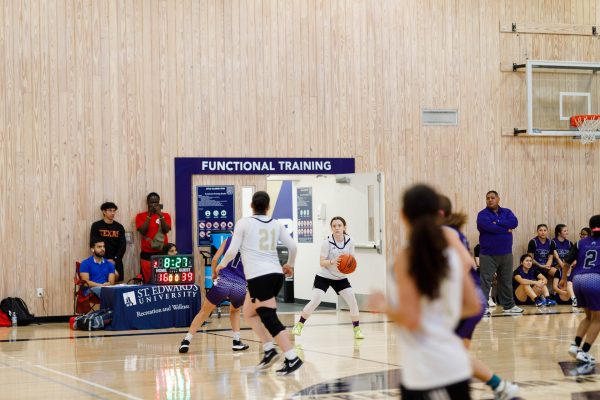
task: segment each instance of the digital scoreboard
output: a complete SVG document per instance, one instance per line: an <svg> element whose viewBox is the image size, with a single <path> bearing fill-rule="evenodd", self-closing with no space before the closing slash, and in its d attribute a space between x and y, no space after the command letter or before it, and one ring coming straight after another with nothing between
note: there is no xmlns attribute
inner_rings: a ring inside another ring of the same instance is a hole
<svg viewBox="0 0 600 400"><path fill-rule="evenodd" d="M151 271L152 269L151 283L162 285L185 284L191 284L195 283L195 279L193 259L193 255L159 255L155 256L151 256Z"/></svg>

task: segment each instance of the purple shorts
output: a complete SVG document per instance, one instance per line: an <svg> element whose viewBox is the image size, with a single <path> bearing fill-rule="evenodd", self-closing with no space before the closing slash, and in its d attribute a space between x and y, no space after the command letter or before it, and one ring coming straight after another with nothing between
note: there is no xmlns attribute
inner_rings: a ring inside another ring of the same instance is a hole
<svg viewBox="0 0 600 400"><path fill-rule="evenodd" d="M243 305L246 294L246 280L219 277L219 278L215 280L212 288L206 293L206 298L211 304L218 305L228 299L234 308L238 308Z"/></svg>
<svg viewBox="0 0 600 400"><path fill-rule="evenodd" d="M594 273L588 273L584 274L578 274L573 277L573 287L576 298L577 298L578 306L594 311L600 311L600 274Z"/></svg>
<svg viewBox="0 0 600 400"><path fill-rule="evenodd" d="M487 306L487 302L480 288L477 289L481 303L481 310L478 315L461 320L455 330L455 332L460 338L465 339L472 339L473 334L476 327L483 317L485 310Z"/></svg>

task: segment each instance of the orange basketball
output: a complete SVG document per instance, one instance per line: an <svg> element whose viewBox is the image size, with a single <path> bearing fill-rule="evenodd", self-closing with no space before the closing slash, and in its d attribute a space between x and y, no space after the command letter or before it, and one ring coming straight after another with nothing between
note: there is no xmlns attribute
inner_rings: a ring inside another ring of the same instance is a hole
<svg viewBox="0 0 600 400"><path fill-rule="evenodd" d="M340 256L340 261L338 266L338 270L343 273L345 274L349 274L355 271L357 264L356 260L352 255L348 254L344 254Z"/></svg>

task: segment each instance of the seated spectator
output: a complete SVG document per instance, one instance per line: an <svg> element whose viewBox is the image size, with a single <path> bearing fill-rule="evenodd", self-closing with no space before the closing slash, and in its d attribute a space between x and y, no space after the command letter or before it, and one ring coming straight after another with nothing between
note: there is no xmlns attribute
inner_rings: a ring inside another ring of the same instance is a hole
<svg viewBox="0 0 600 400"><path fill-rule="evenodd" d="M547 286L547 281L543 274L533 267L533 257L528 254L523 254L520 259L520 265L513 273L513 287L515 302L520 305L529 304L534 304L539 307L544 306L552 306L557 305L555 301L548 298L549 294Z"/></svg>
<svg viewBox="0 0 600 400"><path fill-rule="evenodd" d="M590 236L591 236L592 233L590 228L589 227L585 227L581 229L580 234L580 239L584 239Z"/></svg>
<svg viewBox="0 0 600 400"><path fill-rule="evenodd" d="M178 253L178 251L176 245L173 243L167 243L163 248L163 254L172 256L173 255L177 255Z"/></svg>
<svg viewBox="0 0 600 400"><path fill-rule="evenodd" d="M115 281L115 266L104 258L105 252L105 248L104 241L100 238L95 238L91 240L90 245L92 256L82 261L80 267L80 275L81 279L86 281L94 294L100 297L100 289L105 286L114 285Z"/></svg>
<svg viewBox="0 0 600 400"><path fill-rule="evenodd" d="M553 279L553 283L554 299L558 304L565 305L571 304L575 307L577 307L577 300L574 293L572 280L569 280L570 276L568 278L566 288L560 288L559 285L560 280L562 277L562 269L558 269Z"/></svg>
<svg viewBox="0 0 600 400"><path fill-rule="evenodd" d="M160 197L156 192L152 192L147 195L147 211L138 213L136 217L136 227L142 236L141 246L140 263L141 272L145 283L149 282L151 278L151 272L150 259L152 255L158 255L162 254L163 246L168 243L167 233L171 230L171 216L167 213L162 213L162 204L160 204Z"/></svg>
<svg viewBox="0 0 600 400"><path fill-rule="evenodd" d="M554 268L557 268L557 272L554 276L553 281L553 290L555 294L554 299L560 304L573 304L576 308L577 304L577 300L574 295L571 279L571 272L569 269L568 278L568 283L571 287L563 288L558 288L558 282L562 274L562 270L564 263L564 259L573 246L573 243L568 240L569 231L566 225L562 224L558 224L555 228L555 237L551 242L551 249L553 253Z"/></svg>
<svg viewBox="0 0 600 400"><path fill-rule="evenodd" d="M533 267L537 268L546 278L551 279L555 274L558 269L552 266L552 262L553 258L551 250L551 242L548 238L548 228L546 224L541 224L537 226L537 235L535 238L531 239L528 245L528 252L533 261Z"/></svg>
<svg viewBox="0 0 600 400"><path fill-rule="evenodd" d="M90 241L94 238L100 238L104 241L105 247L105 259L115 265L116 275L116 281L122 281L124 277L123 259L126 249L125 229L121 224L114 219L118 208L114 202L104 202L100 208L103 215L103 219L97 221L92 224L90 231Z"/></svg>

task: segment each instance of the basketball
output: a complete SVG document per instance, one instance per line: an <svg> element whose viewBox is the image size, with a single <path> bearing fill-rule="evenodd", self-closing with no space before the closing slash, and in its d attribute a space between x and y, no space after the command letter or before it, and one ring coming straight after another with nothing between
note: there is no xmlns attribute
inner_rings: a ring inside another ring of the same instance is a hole
<svg viewBox="0 0 600 400"><path fill-rule="evenodd" d="M356 260L352 255L348 254L344 254L340 257L340 261L338 266L338 270L343 273L345 274L349 274L355 271L357 264Z"/></svg>

